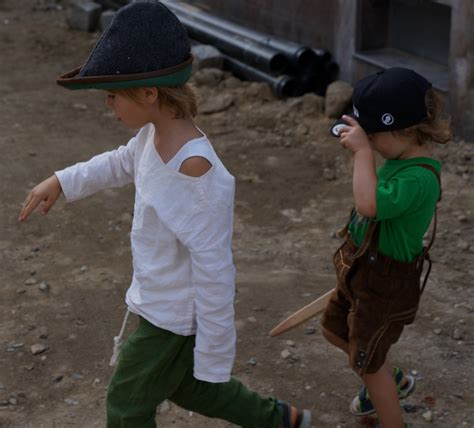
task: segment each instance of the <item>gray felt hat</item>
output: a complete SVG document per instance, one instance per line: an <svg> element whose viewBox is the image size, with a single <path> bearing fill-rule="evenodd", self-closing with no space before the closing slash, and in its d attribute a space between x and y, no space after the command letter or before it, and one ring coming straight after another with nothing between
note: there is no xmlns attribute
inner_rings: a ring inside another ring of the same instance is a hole
<svg viewBox="0 0 474 428"><path fill-rule="evenodd" d="M187 82L191 76L192 62L193 58L190 52L190 42L186 31L175 15L161 3L156 0L135 1L119 10L112 22L97 42L85 64L57 78L57 83L69 89L113 89L158 86L180 86Z"/></svg>

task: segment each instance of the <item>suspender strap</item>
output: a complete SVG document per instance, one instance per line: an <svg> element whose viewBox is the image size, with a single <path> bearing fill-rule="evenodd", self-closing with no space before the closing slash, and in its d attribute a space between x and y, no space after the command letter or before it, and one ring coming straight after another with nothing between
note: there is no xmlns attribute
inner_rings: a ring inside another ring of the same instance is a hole
<svg viewBox="0 0 474 428"><path fill-rule="evenodd" d="M423 256L427 256L426 255L432 246L434 242L436 234L437 224L437 205L436 205L434 213L433 231L431 237L430 241L427 246L427 247L424 248ZM440 190L438 201L438 203L441 199L442 192L441 181L440 176L438 172L432 165L423 163L422 163L415 165L424 168L431 171L434 174L438 181ZM430 264L431 266L431 261Z"/></svg>
<svg viewBox="0 0 474 428"><path fill-rule="evenodd" d="M439 197L438 200L439 201L441 200L442 192L441 179L439 174L435 167L432 166L432 165L424 163L420 163L413 166L418 166L426 169L431 171L435 176L437 179L439 185L440 191Z"/></svg>

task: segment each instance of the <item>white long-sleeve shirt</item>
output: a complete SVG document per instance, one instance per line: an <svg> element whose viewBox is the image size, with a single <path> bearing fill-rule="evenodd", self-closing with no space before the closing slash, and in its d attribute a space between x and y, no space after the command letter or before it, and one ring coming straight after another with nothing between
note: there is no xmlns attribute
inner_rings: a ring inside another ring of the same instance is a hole
<svg viewBox="0 0 474 428"><path fill-rule="evenodd" d="M234 322L235 269L231 249L235 181L223 165L205 136L187 142L167 164L163 162L154 145L154 125L148 124L126 145L55 173L58 178L67 201L78 200L105 188L118 187L134 182L136 191L131 240L133 263L133 279L126 295L126 302L130 310L157 326L180 335L196 335L196 345L194 351L194 377L209 382L224 382L229 380L234 360L236 336ZM201 177L190 177L179 172L182 161L193 156L205 157L213 167Z"/></svg>

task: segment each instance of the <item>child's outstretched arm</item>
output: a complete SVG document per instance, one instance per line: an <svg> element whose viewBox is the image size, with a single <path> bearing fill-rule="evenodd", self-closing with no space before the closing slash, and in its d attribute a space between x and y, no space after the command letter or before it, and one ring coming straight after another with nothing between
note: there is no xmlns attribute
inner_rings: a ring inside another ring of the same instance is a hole
<svg viewBox="0 0 474 428"><path fill-rule="evenodd" d="M359 213L366 217L376 217L376 196L377 178L375 164L375 157L366 133L352 117L346 116L342 118L350 125L343 128L340 133L340 141L343 146L353 152L353 190L356 208Z"/></svg>
<svg viewBox="0 0 474 428"><path fill-rule="evenodd" d="M54 175L43 181L32 189L25 200L19 217L19 221L25 221L35 208L42 203L41 209L43 214L47 214L62 192L62 189L59 181L55 175Z"/></svg>

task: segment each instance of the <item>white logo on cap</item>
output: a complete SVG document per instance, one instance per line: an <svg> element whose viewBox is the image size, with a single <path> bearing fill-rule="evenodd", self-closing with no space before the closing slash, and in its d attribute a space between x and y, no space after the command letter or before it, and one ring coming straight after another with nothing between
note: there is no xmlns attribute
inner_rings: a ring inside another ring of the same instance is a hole
<svg viewBox="0 0 474 428"><path fill-rule="evenodd" d="M395 119L394 118L390 113L384 113L381 119L383 123L383 124L388 126L393 124Z"/></svg>
<svg viewBox="0 0 474 428"><path fill-rule="evenodd" d="M334 126L331 131L334 136L338 136L339 138L342 128L348 125L342 123Z"/></svg>
<svg viewBox="0 0 474 428"><path fill-rule="evenodd" d="M359 118L359 112L357 108L353 105L353 112L356 117Z"/></svg>

